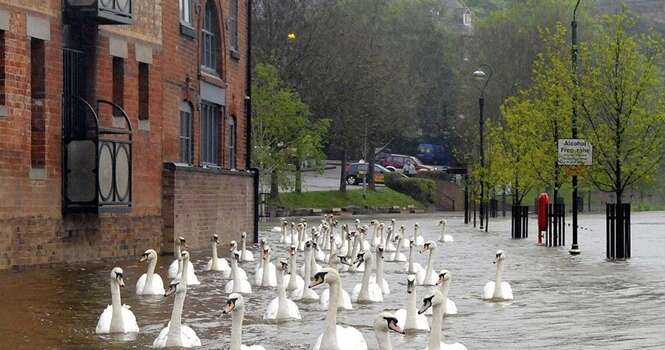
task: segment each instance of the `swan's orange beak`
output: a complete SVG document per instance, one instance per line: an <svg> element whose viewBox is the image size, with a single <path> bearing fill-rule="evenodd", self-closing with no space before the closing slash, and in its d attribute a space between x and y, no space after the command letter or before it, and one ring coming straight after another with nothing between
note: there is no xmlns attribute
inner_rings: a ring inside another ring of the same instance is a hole
<svg viewBox="0 0 665 350"><path fill-rule="evenodd" d="M223 314L228 314L232 312L235 308L235 302L231 300L230 299L224 307L223 310Z"/></svg>
<svg viewBox="0 0 665 350"><path fill-rule="evenodd" d="M397 323L396 320L392 319L388 321L388 327L389 329L401 334L405 334L404 333Z"/></svg>

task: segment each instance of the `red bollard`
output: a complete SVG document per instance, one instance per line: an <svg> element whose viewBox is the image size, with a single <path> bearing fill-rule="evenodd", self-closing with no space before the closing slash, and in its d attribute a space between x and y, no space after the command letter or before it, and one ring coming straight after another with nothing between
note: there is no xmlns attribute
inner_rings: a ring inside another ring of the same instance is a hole
<svg viewBox="0 0 665 350"><path fill-rule="evenodd" d="M544 192L539 194L537 201L538 205L537 211L538 213L538 244L543 244L544 234L547 230L548 224L548 219L547 214L548 206L550 203L550 199L548 193Z"/></svg>

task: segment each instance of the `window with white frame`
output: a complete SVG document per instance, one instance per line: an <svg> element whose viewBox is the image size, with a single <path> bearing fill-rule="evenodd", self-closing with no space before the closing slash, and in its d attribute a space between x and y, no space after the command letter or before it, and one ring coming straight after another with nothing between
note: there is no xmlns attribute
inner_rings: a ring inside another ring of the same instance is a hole
<svg viewBox="0 0 665 350"><path fill-rule="evenodd" d="M209 0L206 3L202 29L202 42L201 46L202 54L202 66L215 72L218 72L219 64L219 58L218 54L219 46L219 33L217 19L217 13L213 1Z"/></svg>
<svg viewBox="0 0 665 350"><path fill-rule="evenodd" d="M236 145L236 122L234 116L230 116L227 123L228 127L228 133L227 137L228 143L228 150L229 168L234 170L237 166Z"/></svg>
<svg viewBox="0 0 665 350"><path fill-rule="evenodd" d="M187 25L191 27L192 26L191 9L191 0L179 0L180 8L180 22Z"/></svg>

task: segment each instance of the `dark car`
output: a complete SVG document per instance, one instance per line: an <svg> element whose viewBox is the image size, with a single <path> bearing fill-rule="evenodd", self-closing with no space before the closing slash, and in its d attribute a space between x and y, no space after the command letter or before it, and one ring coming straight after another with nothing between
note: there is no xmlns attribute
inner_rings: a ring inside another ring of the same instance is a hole
<svg viewBox="0 0 665 350"><path fill-rule="evenodd" d="M449 153L446 152L442 145L435 144L419 144L417 151L417 157L424 162L428 164L447 165L451 165L453 162L453 160Z"/></svg>
<svg viewBox="0 0 665 350"><path fill-rule="evenodd" d="M379 160L378 163L389 170L393 170L403 172L404 167L409 161L413 164L416 172L427 171L433 170L433 168L424 164L417 158L412 156L396 154L391 154Z"/></svg>
<svg viewBox="0 0 665 350"><path fill-rule="evenodd" d="M362 181L368 182L367 174L369 168L367 163L353 163L346 166L346 180L347 184L352 185L358 185L364 182ZM384 183L384 175L391 172L391 171L384 167L378 164L374 164L374 183Z"/></svg>

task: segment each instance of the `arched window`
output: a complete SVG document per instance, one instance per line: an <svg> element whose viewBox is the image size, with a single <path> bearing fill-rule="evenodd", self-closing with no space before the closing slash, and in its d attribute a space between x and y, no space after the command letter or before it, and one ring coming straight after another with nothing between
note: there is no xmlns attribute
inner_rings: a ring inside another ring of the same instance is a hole
<svg viewBox="0 0 665 350"><path fill-rule="evenodd" d="M213 1L209 0L206 3L202 29L202 43L201 47L202 51L202 66L216 73L219 73L219 47L220 39L217 12Z"/></svg>
<svg viewBox="0 0 665 350"><path fill-rule="evenodd" d="M193 152L192 149L192 109L191 105L187 102L182 101L179 105L180 115L180 133L179 137L180 141L180 162L191 164L193 160L192 159Z"/></svg>

